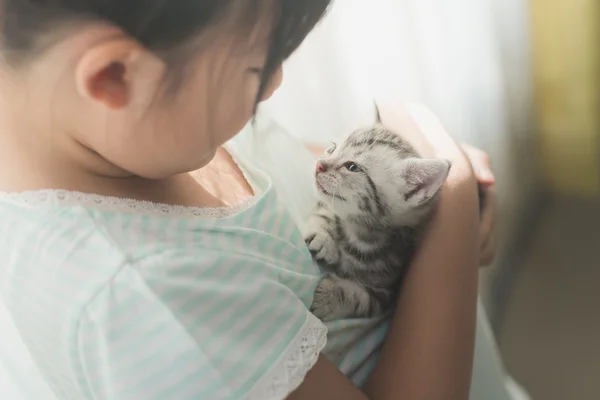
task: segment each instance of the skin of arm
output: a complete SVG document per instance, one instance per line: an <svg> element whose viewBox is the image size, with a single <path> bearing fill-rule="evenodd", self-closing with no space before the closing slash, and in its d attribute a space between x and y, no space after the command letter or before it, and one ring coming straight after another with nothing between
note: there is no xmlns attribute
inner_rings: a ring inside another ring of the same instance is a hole
<svg viewBox="0 0 600 400"><path fill-rule="evenodd" d="M450 137L432 114L422 109L416 113L402 104L378 104L382 121L388 128L406 137L423 156L447 158L453 162L451 173L444 188L436 214L423 243L405 279L389 333L379 360L363 392L352 385L329 360L321 357L298 390L290 396L290 400L329 399L383 399L468 400L474 348L479 250L479 223L478 202L475 178L469 162L458 144ZM321 153L319 146L309 145L310 149L317 154Z"/></svg>

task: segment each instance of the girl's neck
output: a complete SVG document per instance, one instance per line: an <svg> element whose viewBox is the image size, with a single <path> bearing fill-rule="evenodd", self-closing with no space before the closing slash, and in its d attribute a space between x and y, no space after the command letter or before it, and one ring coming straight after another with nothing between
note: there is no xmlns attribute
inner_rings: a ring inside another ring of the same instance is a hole
<svg viewBox="0 0 600 400"><path fill-rule="evenodd" d="M0 192L20 192L50 189L65 190L79 192L158 203L194 207L220 207L227 204L213 195L198 181L191 174L182 174L160 180L149 180L137 177L115 177L99 175L93 172L71 169L67 172L67 164L44 164L22 157L15 157L11 160L4 158L0 163ZM44 173L51 169L53 173Z"/></svg>
<svg viewBox="0 0 600 400"><path fill-rule="evenodd" d="M10 123L10 118L0 118L0 192L18 192L54 189L73 191L161 203L197 207L219 207L227 204L213 195L196 179L190 174L182 174L159 180L145 179L127 174L110 166L107 162L89 150L63 136L45 132L31 132L25 127ZM51 137L54 140L44 140Z"/></svg>

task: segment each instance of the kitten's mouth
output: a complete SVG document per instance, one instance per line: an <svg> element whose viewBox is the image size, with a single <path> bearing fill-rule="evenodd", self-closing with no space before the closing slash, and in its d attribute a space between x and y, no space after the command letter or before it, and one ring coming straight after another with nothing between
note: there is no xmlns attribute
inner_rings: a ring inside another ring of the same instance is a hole
<svg viewBox="0 0 600 400"><path fill-rule="evenodd" d="M335 194L330 192L326 189L324 187L318 180L315 180L316 185L318 190L320 191L327 196L335 198L342 201L346 201L346 197L345 199L343 196Z"/></svg>

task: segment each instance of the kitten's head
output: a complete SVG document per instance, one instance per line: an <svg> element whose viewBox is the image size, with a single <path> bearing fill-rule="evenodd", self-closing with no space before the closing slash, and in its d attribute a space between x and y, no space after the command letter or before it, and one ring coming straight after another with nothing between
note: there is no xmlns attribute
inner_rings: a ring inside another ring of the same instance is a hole
<svg viewBox="0 0 600 400"><path fill-rule="evenodd" d="M431 211L436 197L447 177L451 166L449 161L442 159L426 159L419 157L412 147L398 135L378 125L374 127L358 130L352 133L340 144L333 144L317 162L315 179L317 190L322 201L327 204L339 215L369 215L373 218L391 218L396 222L407 224L418 223L423 216Z"/></svg>

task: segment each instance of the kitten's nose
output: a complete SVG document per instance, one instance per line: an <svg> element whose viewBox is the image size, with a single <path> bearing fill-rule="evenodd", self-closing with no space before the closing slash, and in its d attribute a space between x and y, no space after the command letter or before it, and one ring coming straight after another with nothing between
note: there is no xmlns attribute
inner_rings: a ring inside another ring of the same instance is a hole
<svg viewBox="0 0 600 400"><path fill-rule="evenodd" d="M319 173L326 172L327 168L326 167L323 163L319 161L316 165L316 172Z"/></svg>

